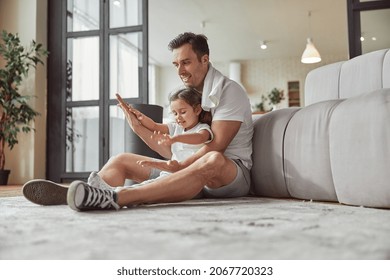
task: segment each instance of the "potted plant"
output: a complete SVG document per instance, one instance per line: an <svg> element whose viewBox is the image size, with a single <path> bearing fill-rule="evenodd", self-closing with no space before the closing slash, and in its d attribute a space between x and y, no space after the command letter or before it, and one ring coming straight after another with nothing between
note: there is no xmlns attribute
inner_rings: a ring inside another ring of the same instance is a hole
<svg viewBox="0 0 390 280"><path fill-rule="evenodd" d="M34 110L27 102L32 97L29 95L22 95L19 90L19 86L27 75L31 67L36 67L38 63L43 65L42 56L47 56L48 52L42 47L42 44L37 43L33 40L28 48L24 48L21 44L17 34L8 33L2 30L0 44L0 185L6 185L7 183L10 170L5 170L5 145L7 145L11 151L18 142L18 133L21 131L27 133L34 129L29 125L39 113ZM1 176L5 176L2 180Z"/></svg>
<svg viewBox="0 0 390 280"><path fill-rule="evenodd" d="M284 91L276 88L274 88L268 95L268 97L270 101L269 105L272 105L274 110L276 109L278 104L283 100L285 99L284 95Z"/></svg>
<svg viewBox="0 0 390 280"><path fill-rule="evenodd" d="M265 104L267 99L263 94L261 97L261 102L256 104L255 105L256 112L262 114L268 111L265 108L266 105Z"/></svg>

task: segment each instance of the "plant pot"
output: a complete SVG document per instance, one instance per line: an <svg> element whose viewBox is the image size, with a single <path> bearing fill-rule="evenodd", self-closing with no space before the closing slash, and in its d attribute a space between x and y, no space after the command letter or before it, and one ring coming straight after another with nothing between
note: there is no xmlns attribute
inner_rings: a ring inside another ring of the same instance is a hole
<svg viewBox="0 0 390 280"><path fill-rule="evenodd" d="M274 111L282 108L280 103L276 104L273 104L272 111Z"/></svg>
<svg viewBox="0 0 390 280"><path fill-rule="evenodd" d="M10 172L10 170L0 170L0 186L3 185L7 185L8 183L8 179Z"/></svg>

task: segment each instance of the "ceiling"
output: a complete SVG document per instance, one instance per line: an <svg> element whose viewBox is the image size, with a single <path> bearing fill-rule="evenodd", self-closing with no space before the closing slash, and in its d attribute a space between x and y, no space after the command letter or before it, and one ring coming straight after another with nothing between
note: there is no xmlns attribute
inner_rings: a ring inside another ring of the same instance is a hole
<svg viewBox="0 0 390 280"><path fill-rule="evenodd" d="M347 13L346 0L208 0L149 0L149 52L152 62L161 65L171 65L171 54L167 47L169 41L179 34L188 31L196 33L203 33L209 38L210 54L210 59L215 62L222 62L257 59L300 57L306 45L306 38L310 36L322 56L329 55L348 55L348 44ZM266 41L268 46L266 50L260 50L260 44L262 40ZM311 17L307 16L311 10Z"/></svg>
<svg viewBox="0 0 390 280"><path fill-rule="evenodd" d="M161 65L171 65L171 55L167 48L169 41L179 34L188 31L196 33L203 33L209 38L210 58L213 62L224 62L246 60L300 57L305 47L307 37L312 37L317 48L323 57L329 56L348 57L347 0L149 0L149 47L151 62ZM367 11L361 13L362 34L367 38L362 44L363 53L371 51L390 47L390 9ZM260 49L260 43L263 39L267 42L268 47L265 51ZM307 16L311 11L311 17ZM377 40L373 41L374 36Z"/></svg>

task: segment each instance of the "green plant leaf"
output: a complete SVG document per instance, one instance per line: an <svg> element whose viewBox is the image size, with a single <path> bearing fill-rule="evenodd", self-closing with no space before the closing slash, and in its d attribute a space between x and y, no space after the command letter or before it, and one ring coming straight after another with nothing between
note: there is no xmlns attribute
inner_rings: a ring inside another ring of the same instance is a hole
<svg viewBox="0 0 390 280"><path fill-rule="evenodd" d="M12 34L4 30L1 32L0 45L0 55L5 64L4 68L0 69L0 142L2 146L0 149L1 156L4 156L4 146L6 143L11 150L18 142L18 136L19 132L28 133L35 130L29 124L40 114L32 108L28 103L31 96L27 95L21 95L18 87L28 75L30 68L34 68L39 64L43 64L42 58L47 56L48 52L44 49L42 44L38 43L33 39L29 47L25 47L21 45L18 34ZM4 162L0 162L0 169L4 169Z"/></svg>

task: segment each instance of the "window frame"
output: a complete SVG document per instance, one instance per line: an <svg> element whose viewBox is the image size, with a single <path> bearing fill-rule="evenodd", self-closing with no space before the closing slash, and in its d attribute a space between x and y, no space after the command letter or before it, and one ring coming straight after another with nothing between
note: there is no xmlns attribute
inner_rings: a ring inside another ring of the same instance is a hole
<svg viewBox="0 0 390 280"><path fill-rule="evenodd" d="M366 11L385 9L390 9L390 1L386 0L370 1L366 1L362 2L359 0L347 0L348 29L349 45L349 52L350 58L358 56L362 54L362 47L360 39L361 35L361 12Z"/></svg>

